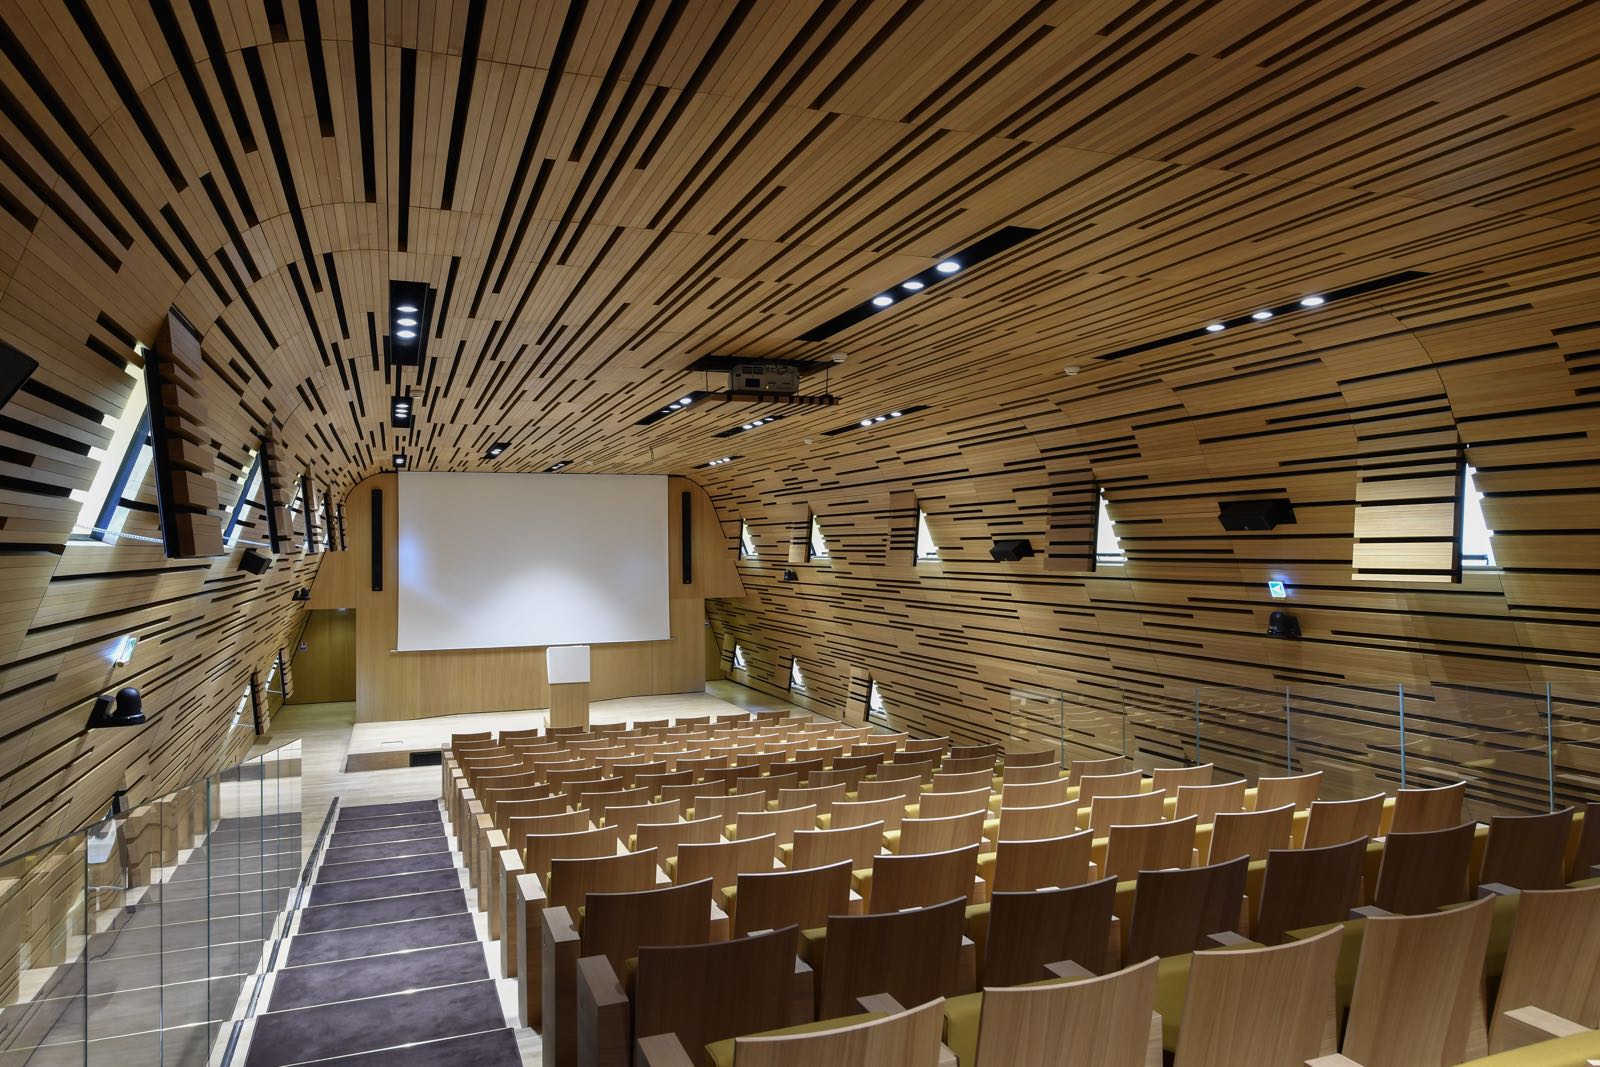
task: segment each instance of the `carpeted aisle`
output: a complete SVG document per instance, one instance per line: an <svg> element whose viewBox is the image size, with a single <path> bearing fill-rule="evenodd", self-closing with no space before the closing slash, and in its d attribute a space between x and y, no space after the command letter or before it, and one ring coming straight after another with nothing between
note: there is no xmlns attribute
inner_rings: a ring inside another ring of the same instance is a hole
<svg viewBox="0 0 1600 1067"><path fill-rule="evenodd" d="M328 1061L343 1067L424 1067L467 1062L482 1067L520 1067L521 1059L464 895L436 801L343 807L281 969L275 974L267 1010L256 1018L245 1067L279 1067Z"/></svg>

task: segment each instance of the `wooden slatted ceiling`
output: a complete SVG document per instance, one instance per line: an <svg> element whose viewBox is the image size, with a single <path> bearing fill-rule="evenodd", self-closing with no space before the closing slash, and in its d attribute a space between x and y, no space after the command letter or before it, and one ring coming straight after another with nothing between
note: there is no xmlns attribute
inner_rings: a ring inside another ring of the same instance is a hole
<svg viewBox="0 0 1600 1067"><path fill-rule="evenodd" d="M127 770L151 793L214 764L238 690L294 632L290 593L316 564L297 549L260 580L238 574L234 558L173 563L143 544L63 547L97 447L128 386L122 365L174 304L201 332L220 503L231 504L252 447L269 437L289 479L306 470L337 499L403 451L414 469L538 470L570 457L581 471L686 471L735 450L739 461L699 472L731 522L748 517L762 547L744 601L717 609L768 687L798 651L818 699L842 704L851 668L868 669L909 726L984 735L1006 684L1045 676L1175 698L1195 682L1354 678L1507 679L1582 676L1596 666L1596 243L1595 8L1582 2L1432 0L1395 5L911 0L568 0L554 3L190 0L15 0L0 18L0 336L42 363L1 417L0 846L83 822ZM1449 450L1452 428L1483 478L1505 574L1440 585L1352 581L1361 479L1408 450ZM743 422L738 410L703 404L640 431L633 422L704 380L683 370L706 352L822 358L848 353L828 381L844 405L795 415L725 443L712 435ZM797 336L1006 224L1040 229L1029 242L818 345ZM102 739L80 732L89 697L107 685L104 651L127 629L164 641L132 666L166 724ZM1409 270L1428 277L1358 300L1108 361L1095 358L1288 300ZM425 365L397 371L381 361L389 280L423 280L440 294ZM1215 500L1270 489L1293 497L1301 521L1268 537L1223 537ZM1131 557L1123 574L1079 570L1092 487L1105 485ZM1274 566L1293 582L1307 640L1263 645L1260 582ZM835 557L787 585L777 577L811 509L827 524ZM912 567L909 498L925 505L946 562ZM990 538L1017 535L1052 554L1004 569L986 561ZM889 428L823 437L821 431L916 403L929 406ZM415 428L387 427L388 396L416 397Z"/></svg>

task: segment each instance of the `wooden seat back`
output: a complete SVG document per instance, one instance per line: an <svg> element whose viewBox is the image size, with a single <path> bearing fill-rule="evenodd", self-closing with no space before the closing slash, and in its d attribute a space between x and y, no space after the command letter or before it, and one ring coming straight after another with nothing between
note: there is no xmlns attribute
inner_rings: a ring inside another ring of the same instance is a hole
<svg viewBox="0 0 1600 1067"><path fill-rule="evenodd" d="M701 1050L708 1043L786 1026L790 1015L798 929L794 925L756 935L703 944L672 946L645 945L639 948L633 998L635 1039L674 1032L686 1048Z"/></svg>
<svg viewBox="0 0 1600 1067"><path fill-rule="evenodd" d="M740 780L739 785L741 790L756 789L762 791L768 803L777 800L783 790L799 788L799 774L792 772L784 771L784 764L774 764L775 773L757 778Z"/></svg>
<svg viewBox="0 0 1600 1067"><path fill-rule="evenodd" d="M1600 1029L1600 885L1586 888L1521 892L1498 994L1490 1037L1490 1052L1498 1052L1510 1046L1501 1020L1506 1012L1530 1006L1547 1011L1582 1027Z"/></svg>
<svg viewBox="0 0 1600 1067"><path fill-rule="evenodd" d="M1275 808L1240 812L1220 812L1215 815L1207 863L1218 863L1243 855L1253 861L1267 859L1269 852L1275 849L1286 849L1291 847L1295 808L1287 803Z"/></svg>
<svg viewBox="0 0 1600 1067"><path fill-rule="evenodd" d="M1344 929L1336 927L1314 937L1273 947L1196 952L1192 958L1174 1067L1213 1067L1223 1064L1253 1067L1297 1063L1334 1051L1325 1040L1334 1003L1334 981Z"/></svg>
<svg viewBox="0 0 1600 1067"><path fill-rule="evenodd" d="M1049 765L1059 770L1060 762L1058 752L1053 748L1040 748L1005 753L1003 758L1006 766L1011 768L1029 766Z"/></svg>
<svg viewBox="0 0 1600 1067"><path fill-rule="evenodd" d="M650 789L653 797L660 797L663 787L693 784L694 776L692 771L667 771L660 773L635 775L633 784Z"/></svg>
<svg viewBox="0 0 1600 1067"><path fill-rule="evenodd" d="M929 783L935 772L937 754L927 753L906 755L902 753L892 760L879 764L873 776L879 781L900 780L914 780L920 784Z"/></svg>
<svg viewBox="0 0 1600 1067"><path fill-rule="evenodd" d="M931 737L929 738L908 738L903 745L903 751L911 753L931 752L941 755L950 747L949 737Z"/></svg>
<svg viewBox="0 0 1600 1067"><path fill-rule="evenodd" d="M613 770L621 777L627 787L643 786L652 790L651 795L654 795L654 777L668 773L666 761L657 760L645 762L621 762L614 765ZM641 777L651 780L641 781Z"/></svg>
<svg viewBox="0 0 1600 1067"><path fill-rule="evenodd" d="M1060 1064L1093 1064L1097 1067L1147 1067L1149 1050L1150 1021L1156 997L1158 960L1149 960L1101 977L1069 983L1014 989L988 989L983 996L975 1067L1053 1067Z"/></svg>
<svg viewBox="0 0 1600 1067"><path fill-rule="evenodd" d="M983 829L988 813L986 808L961 814L939 817L908 819L902 821L898 853L903 855L938 852L969 846L978 846L983 840Z"/></svg>
<svg viewBox="0 0 1600 1067"><path fill-rule="evenodd" d="M1142 871L1192 867L1197 816L1191 816L1171 821L1140 824L1112 824L1109 828L1103 873L1120 881L1135 880Z"/></svg>
<svg viewBox="0 0 1600 1067"><path fill-rule="evenodd" d="M677 800L629 805L617 805L609 807L606 812L606 824L616 832L619 843L626 845L636 832L639 825L647 823L675 823L679 816L679 806Z"/></svg>
<svg viewBox="0 0 1600 1067"><path fill-rule="evenodd" d="M1005 784L1001 794L1002 807L1030 807L1064 803L1068 801L1070 788L1066 780L1058 777L1045 782L1018 784Z"/></svg>
<svg viewBox="0 0 1600 1067"><path fill-rule="evenodd" d="M1035 840L1067 836L1078 831L1077 818L1078 806L1076 800L1059 804L1014 808L1003 806L1000 810L999 833L1001 840Z"/></svg>
<svg viewBox="0 0 1600 1067"><path fill-rule="evenodd" d="M904 798L896 796L878 800L837 802L830 811L830 829L842 829L874 822L882 822L885 830L898 830L905 816Z"/></svg>
<svg viewBox="0 0 1600 1067"><path fill-rule="evenodd" d="M874 914L927 906L957 897L968 898L973 891L979 845L972 845L942 852L905 855L880 855L874 858L868 910Z"/></svg>
<svg viewBox="0 0 1600 1067"><path fill-rule="evenodd" d="M774 859L779 845L792 843L795 831L814 829L816 825L816 807L808 804L802 807L766 811L742 812L735 817L735 838L740 839L768 836L773 837Z"/></svg>
<svg viewBox="0 0 1600 1067"><path fill-rule="evenodd" d="M818 1019L855 1014L857 997L886 992L902 1004L919 1004L960 992L960 959L966 902L963 895L932 906L881 914L830 916L818 994Z"/></svg>
<svg viewBox="0 0 1600 1067"><path fill-rule="evenodd" d="M739 873L772 870L777 847L774 835L768 835L738 840L726 840L708 843L683 843L678 848L674 881L682 883L710 879L713 894L736 884Z"/></svg>
<svg viewBox="0 0 1600 1067"><path fill-rule="evenodd" d="M987 759L991 761L1000 758L1000 745L993 743L971 745L952 745L946 754L946 759Z"/></svg>
<svg viewBox="0 0 1600 1067"><path fill-rule="evenodd" d="M1176 817L1181 818L1191 815L1197 816L1201 824L1212 824L1217 813L1224 812L1237 812L1245 810L1246 782L1241 780L1211 785L1197 786L1185 785L1178 787L1176 805Z"/></svg>
<svg viewBox="0 0 1600 1067"><path fill-rule="evenodd" d="M1465 1051L1475 1009L1480 1011L1484 965L1494 902L1484 898L1462 908L1406 917L1369 918L1366 923L1341 1054L1367 1067L1414 1067L1419 1064L1458 1064L1467 1058Z"/></svg>
<svg viewBox="0 0 1600 1067"><path fill-rule="evenodd" d="M919 802L919 818L942 818L974 813L981 813L987 816L991 794L990 789L986 786L961 792L932 792L923 794Z"/></svg>
<svg viewBox="0 0 1600 1067"><path fill-rule="evenodd" d="M1003 839L996 843L996 855L991 892L1018 892L1079 885L1089 881L1094 833L1091 829L1055 838L1013 841Z"/></svg>
<svg viewBox="0 0 1600 1067"><path fill-rule="evenodd" d="M1141 793L1143 778L1142 771L1132 770L1123 773L1102 775L1086 775L1078 781L1079 793L1077 802L1080 806L1089 807L1097 796L1123 796Z"/></svg>
<svg viewBox="0 0 1600 1067"><path fill-rule="evenodd" d="M1315 801L1310 805L1302 847L1309 849L1321 848L1339 844L1359 838L1373 838L1378 836L1381 822L1385 794L1379 793L1368 797L1345 801Z"/></svg>
<svg viewBox="0 0 1600 1067"><path fill-rule="evenodd" d="M657 797L660 801L675 800L680 804L680 811L691 811L699 797L726 796L726 788L724 783L719 782L711 783L697 782L689 784L664 784L657 790Z"/></svg>
<svg viewBox="0 0 1600 1067"><path fill-rule="evenodd" d="M848 860L820 867L764 872L741 872L738 877L736 903L734 914L734 935L740 936L755 930L773 929L793 923L804 930L825 927L830 916L848 914L853 866Z"/></svg>
<svg viewBox="0 0 1600 1067"><path fill-rule="evenodd" d="M635 787L626 789L588 792L581 793L581 804L588 808L596 822L606 821L608 811L613 807L637 806L649 803L652 799L652 795L648 787Z"/></svg>
<svg viewBox="0 0 1600 1067"><path fill-rule="evenodd" d="M1053 781L1060 777L1059 768L1053 763L1044 763L1040 764L1007 764L1002 767L1002 780L1004 785L1030 784Z"/></svg>
<svg viewBox="0 0 1600 1067"><path fill-rule="evenodd" d="M1184 870L1145 870L1138 873L1132 917L1128 934L1127 959L1142 959L1152 956L1172 956L1207 947L1209 934L1240 930L1248 860L1241 857L1223 863Z"/></svg>
<svg viewBox="0 0 1600 1067"><path fill-rule="evenodd" d="M862 767L834 768L811 772L808 777L808 784L815 785L846 784L847 791L854 792L865 778L869 768Z"/></svg>
<svg viewBox="0 0 1600 1067"><path fill-rule="evenodd" d="M1104 836L1113 825L1147 824L1162 821L1164 817L1166 795L1163 790L1150 792L1095 797L1089 806L1089 826Z"/></svg>
<svg viewBox="0 0 1600 1067"><path fill-rule="evenodd" d="M883 823L875 822L837 829L801 831L795 833L791 868L805 868L830 865L845 860L850 861L854 870L869 869L882 848Z"/></svg>
<svg viewBox="0 0 1600 1067"><path fill-rule="evenodd" d="M530 834L569 833L591 829L590 814L587 810L573 811L560 811L531 815L508 815L496 825L504 831L508 843L520 852L524 852L523 839Z"/></svg>
<svg viewBox="0 0 1600 1067"><path fill-rule="evenodd" d="M1305 849L1273 849L1268 856L1255 920L1251 933L1252 939L1269 946L1281 943L1287 932L1345 920L1350 910L1360 904L1367 838L1362 837L1344 843Z"/></svg>
<svg viewBox="0 0 1600 1067"><path fill-rule="evenodd" d="M1209 786L1213 784L1213 773L1215 769L1213 764L1178 767L1158 767L1151 770L1152 789L1165 789L1172 795L1181 786Z"/></svg>
<svg viewBox="0 0 1600 1067"><path fill-rule="evenodd" d="M602 828L565 833L528 834L522 851L525 871L539 878L542 883L547 883L551 862L559 858L582 858L616 855L616 836L607 828Z"/></svg>
<svg viewBox="0 0 1600 1067"><path fill-rule="evenodd" d="M482 732L454 733L450 735L450 747L452 751L459 753L463 748L485 747L494 744L493 735L490 731Z"/></svg>
<svg viewBox="0 0 1600 1067"><path fill-rule="evenodd" d="M1079 785L1084 776L1104 777L1123 773L1128 764L1125 756L1116 756L1082 760L1074 759L1069 761L1068 782L1072 785Z"/></svg>
<svg viewBox="0 0 1600 1067"><path fill-rule="evenodd" d="M725 824L714 816L701 819L655 823L639 823L635 831L635 850L658 849L663 865L668 858L676 857L681 846L685 844L713 843L722 840Z"/></svg>
<svg viewBox="0 0 1600 1067"><path fill-rule="evenodd" d="M719 796L695 796L694 801L693 813L694 818L713 817L719 818L725 823L733 823L739 813L757 812L766 810L767 798L765 792L760 790L734 793Z"/></svg>
<svg viewBox="0 0 1600 1067"><path fill-rule="evenodd" d="M1581 833L1574 854L1569 877L1573 880L1582 880L1600 874L1595 868L1600 867L1600 801L1585 803Z"/></svg>
<svg viewBox="0 0 1600 1067"><path fill-rule="evenodd" d="M1461 781L1437 787L1421 789L1401 789L1396 792L1392 822L1389 828L1389 833L1410 833L1449 829L1461 823L1466 783Z"/></svg>
<svg viewBox="0 0 1600 1067"><path fill-rule="evenodd" d="M967 758L957 757L952 754L946 754L940 764L940 773L949 775L982 773L992 779L995 773L995 762L993 758L980 756Z"/></svg>
<svg viewBox="0 0 1600 1067"><path fill-rule="evenodd" d="M707 904L712 889L707 881L699 881L624 893L591 893L585 897L581 947L582 956L606 956L616 974L624 975L626 960L637 957L641 946L690 945L710 941L710 909Z"/></svg>
<svg viewBox="0 0 1600 1067"><path fill-rule="evenodd" d="M551 859L546 884L547 908L567 908L571 915L577 916L589 893L615 893L652 889L657 883L659 853L655 849L589 857L559 857Z"/></svg>
<svg viewBox="0 0 1600 1067"><path fill-rule="evenodd" d="M914 777L901 779L863 779L855 789L859 800L864 801L898 797L905 805L919 800L921 795L920 778Z"/></svg>
<svg viewBox="0 0 1600 1067"><path fill-rule="evenodd" d="M778 792L777 800L780 808L796 808L811 804L819 815L829 812L834 804L846 800L847 789L842 783L825 786L783 788Z"/></svg>
<svg viewBox="0 0 1600 1067"><path fill-rule="evenodd" d="M1571 806L1550 813L1524 816L1492 816L1480 870L1476 880L1479 884L1497 883L1521 890L1557 890L1566 885L1566 853L1573 813Z"/></svg>
<svg viewBox="0 0 1600 1067"><path fill-rule="evenodd" d="M859 769L869 773L875 771L876 767L887 759L887 753L880 751L871 751L860 753L853 751L851 753L834 757L830 767L835 770Z"/></svg>
<svg viewBox="0 0 1600 1067"><path fill-rule="evenodd" d="M1386 837L1373 900L1378 907L1398 915L1427 914L1447 905L1461 902L1469 898L1469 869L1475 824L1469 822L1444 830L1401 833L1392 832Z"/></svg>
<svg viewBox="0 0 1600 1067"><path fill-rule="evenodd" d="M735 1042L735 1067L796 1067L814 1064L870 1064L874 1067L928 1067L941 1062L944 999L938 997L917 1007L885 1017L829 1030L813 1031L787 1036L738 1038Z"/></svg>
<svg viewBox="0 0 1600 1067"><path fill-rule="evenodd" d="M1048 964L1071 961L1099 975L1110 967L1110 941L1116 886L1115 879L1108 878L1075 886L1026 892L999 892L992 894L981 974L983 987L1018 985L1052 977L1045 969Z"/></svg>

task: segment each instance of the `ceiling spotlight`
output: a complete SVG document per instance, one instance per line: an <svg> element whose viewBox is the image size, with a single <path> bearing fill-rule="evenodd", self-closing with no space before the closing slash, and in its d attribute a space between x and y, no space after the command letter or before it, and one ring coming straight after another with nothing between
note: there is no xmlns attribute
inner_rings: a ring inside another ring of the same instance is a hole
<svg viewBox="0 0 1600 1067"><path fill-rule="evenodd" d="M416 337L416 332L412 330L403 329L398 331L397 331L395 336L401 339L408 340L412 339Z"/></svg>
<svg viewBox="0 0 1600 1067"><path fill-rule="evenodd" d="M681 398L678 402L679 405L687 406L691 404L693 400L693 396L686 396Z"/></svg>
<svg viewBox="0 0 1600 1067"><path fill-rule="evenodd" d="M876 423L885 421L886 417L881 415L874 418L872 421Z"/></svg>
<svg viewBox="0 0 1600 1067"><path fill-rule="evenodd" d="M872 304L878 307L886 307L891 305L894 301L892 297L886 294L881 294L873 298Z"/></svg>
<svg viewBox="0 0 1600 1067"><path fill-rule="evenodd" d="M1212 323L1205 327L1206 331L1211 333L1219 332L1225 329L1225 324L1221 323Z"/></svg>
<svg viewBox="0 0 1600 1067"><path fill-rule="evenodd" d="M866 418L868 419L864 419L859 423L863 427L868 427L872 425L874 421L870 418Z"/></svg>
<svg viewBox="0 0 1600 1067"><path fill-rule="evenodd" d="M408 317L404 317L397 319L397 324L403 327L414 327L418 324L416 320Z"/></svg>
<svg viewBox="0 0 1600 1067"><path fill-rule="evenodd" d="M955 260L946 260L937 264L935 269L941 273L947 274L957 272L960 268L960 263Z"/></svg>
<svg viewBox="0 0 1600 1067"><path fill-rule="evenodd" d="M1259 321L1264 321L1273 317L1273 312L1269 310L1261 310L1252 314L1252 319Z"/></svg>
<svg viewBox="0 0 1600 1067"><path fill-rule="evenodd" d="M754 428L755 424L753 423L747 423L742 426L742 430L750 430Z"/></svg>
<svg viewBox="0 0 1600 1067"><path fill-rule="evenodd" d="M397 307L398 312L409 314L414 314L418 310L416 306L408 304L402 304Z"/></svg>
<svg viewBox="0 0 1600 1067"><path fill-rule="evenodd" d="M406 466L406 455L397 453L393 455L393 464L396 468L400 468Z"/></svg>
<svg viewBox="0 0 1600 1067"><path fill-rule="evenodd" d="M911 291L917 291L924 288L924 283L914 279L902 283L902 288Z"/></svg>
<svg viewBox="0 0 1600 1067"><path fill-rule="evenodd" d="M894 411L890 413L890 418L897 418L902 416L902 413L899 411Z"/></svg>
<svg viewBox="0 0 1600 1067"><path fill-rule="evenodd" d="M1318 295L1313 295L1303 298L1300 302L1300 306L1308 308L1320 306L1326 302L1325 297Z"/></svg>
<svg viewBox="0 0 1600 1067"><path fill-rule="evenodd" d="M1081 367L1077 365L1068 365L1063 367L1063 373L1068 376L1073 376L1077 374L1081 371Z"/></svg>
<svg viewBox="0 0 1600 1067"><path fill-rule="evenodd" d="M666 410L675 410L680 408L682 402L672 402Z"/></svg>

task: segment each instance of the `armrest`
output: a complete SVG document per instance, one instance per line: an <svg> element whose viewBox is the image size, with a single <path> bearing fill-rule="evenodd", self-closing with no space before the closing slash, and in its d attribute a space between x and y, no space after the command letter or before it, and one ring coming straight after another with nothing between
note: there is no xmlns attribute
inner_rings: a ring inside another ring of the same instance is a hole
<svg viewBox="0 0 1600 1067"><path fill-rule="evenodd" d="M857 998L857 1002L862 1012L867 1013L874 1013L897 1014L906 1010L891 993L878 993Z"/></svg>
<svg viewBox="0 0 1600 1067"><path fill-rule="evenodd" d="M790 1009L790 1021L792 1025L800 1025L813 1021L816 1015L815 994L815 973L809 965L797 956L795 960L794 972L791 986Z"/></svg>
<svg viewBox="0 0 1600 1067"><path fill-rule="evenodd" d="M1587 1032L1587 1028L1555 1014L1533 1006L1525 1006L1506 1011L1501 1014L1496 1031L1497 1051L1515 1049L1540 1042Z"/></svg>
<svg viewBox="0 0 1600 1067"><path fill-rule="evenodd" d="M1387 917L1393 917L1394 913L1390 912L1375 905L1365 905L1350 909L1349 918L1356 919Z"/></svg>
<svg viewBox="0 0 1600 1067"><path fill-rule="evenodd" d="M1363 1067L1360 1063L1340 1054L1329 1054L1304 1061L1308 1067Z"/></svg>
<svg viewBox="0 0 1600 1067"><path fill-rule="evenodd" d="M1501 883L1483 883L1478 887L1477 899L1502 896L1509 896L1518 894L1521 890Z"/></svg>
<svg viewBox="0 0 1600 1067"><path fill-rule="evenodd" d="M577 963L577 1062L581 1064L628 1063L631 1041L628 998L608 958L603 955L579 959Z"/></svg>
<svg viewBox="0 0 1600 1067"><path fill-rule="evenodd" d="M576 928L575 918L565 907L544 909L538 913L540 951L534 952L530 946L536 935L529 929L526 940L531 944L523 958L518 977L519 1003L527 1005L524 1024L540 1030L543 1044L560 1061L563 1051L573 1047L572 1021L575 1016L575 972L581 949L581 937Z"/></svg>
<svg viewBox="0 0 1600 1067"><path fill-rule="evenodd" d="M1217 947L1231 947L1251 945L1252 943L1249 939L1233 931L1220 931L1207 934L1207 940Z"/></svg>
<svg viewBox="0 0 1600 1067"><path fill-rule="evenodd" d="M1082 979L1091 978L1095 975L1085 967L1071 960L1045 964L1045 969L1053 978L1063 978Z"/></svg>
<svg viewBox="0 0 1600 1067"><path fill-rule="evenodd" d="M676 1034L669 1033L642 1038L637 1043L636 1067L695 1067L694 1061L690 1058Z"/></svg>

